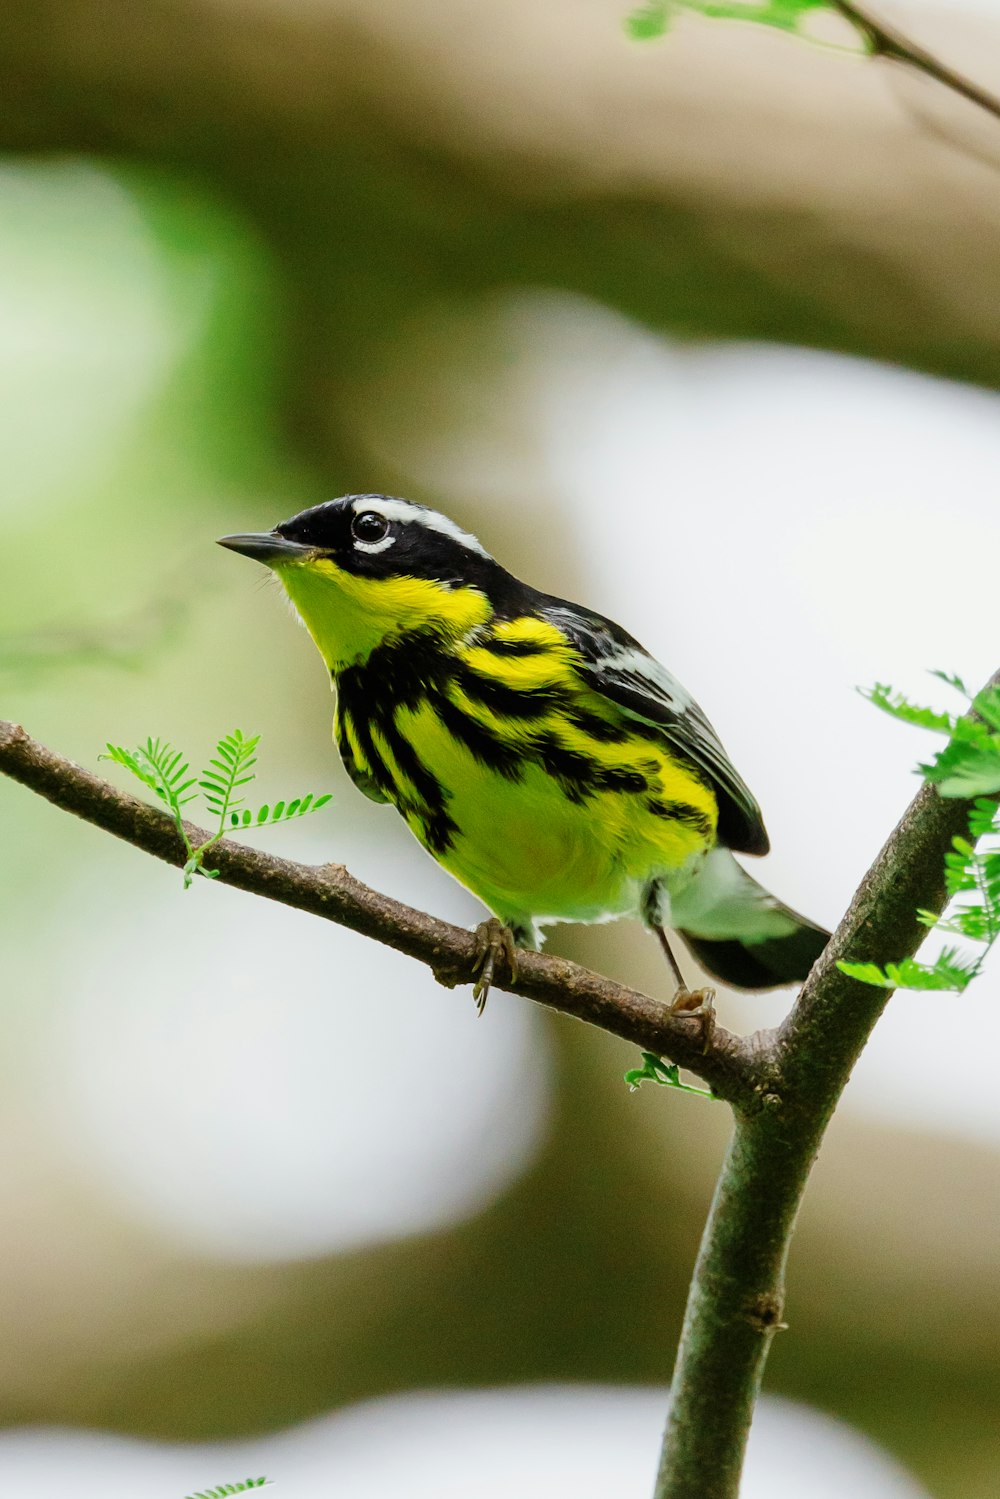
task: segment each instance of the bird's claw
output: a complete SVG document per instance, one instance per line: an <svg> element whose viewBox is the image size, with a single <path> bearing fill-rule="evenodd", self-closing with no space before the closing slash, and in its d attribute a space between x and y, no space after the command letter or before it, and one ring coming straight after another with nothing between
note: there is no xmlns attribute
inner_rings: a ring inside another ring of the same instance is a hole
<svg viewBox="0 0 1000 1499"><path fill-rule="evenodd" d="M496 918L491 917L480 924L474 931L475 949L472 970L475 980L473 995L479 1014L483 1013L491 986L495 977L508 978L511 983L516 980L518 971L516 946L510 929Z"/></svg>
<svg viewBox="0 0 1000 1499"><path fill-rule="evenodd" d="M670 1013L700 1019L702 1027L703 1051L707 1053L713 1038L716 1024L715 1011L715 989L705 988L693 991L681 987L676 994L670 1006Z"/></svg>

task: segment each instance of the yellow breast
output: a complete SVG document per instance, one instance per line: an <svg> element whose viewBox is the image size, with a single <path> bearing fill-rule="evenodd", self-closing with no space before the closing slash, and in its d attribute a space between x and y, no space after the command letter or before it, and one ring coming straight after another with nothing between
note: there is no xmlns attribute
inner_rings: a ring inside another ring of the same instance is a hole
<svg viewBox="0 0 1000 1499"><path fill-rule="evenodd" d="M642 777L649 791L601 789L589 795L577 795L530 752L528 726L520 726L525 759L514 782L484 764L471 749L448 730L430 705L398 712L396 725L446 792L447 813L455 827L446 849L434 854L447 870L504 919L591 921L638 912L643 888L656 876L679 870L714 841L715 798L657 747L649 744L600 745L569 724L548 726L572 754L601 751L603 765ZM669 814L670 806L690 806L694 800L706 819L696 827ZM403 812L416 835L426 843L422 818L414 809Z"/></svg>

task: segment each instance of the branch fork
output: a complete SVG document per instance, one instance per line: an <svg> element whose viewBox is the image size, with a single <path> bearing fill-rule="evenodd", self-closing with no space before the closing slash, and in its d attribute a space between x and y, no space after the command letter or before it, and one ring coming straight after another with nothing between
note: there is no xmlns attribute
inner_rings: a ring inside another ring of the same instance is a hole
<svg viewBox="0 0 1000 1499"><path fill-rule="evenodd" d="M837 960L904 959L914 954L927 931L916 911L942 911L946 901L944 861L954 838L967 830L970 802L942 798L933 786L923 785L865 876L832 939L810 974L784 1023L742 1038L716 1026L706 1048L702 1020L562 958L522 951L507 990L609 1032L693 1072L734 1109L734 1130L699 1251L672 1383L672 1398L654 1499L736 1499L752 1414L772 1336L784 1327L784 1271L797 1210L822 1136L848 1078L892 991L866 985L840 971ZM341 863L304 866L222 838L211 853L218 881L317 915L391 947L428 967L448 987L472 982L480 950L476 935L378 893L354 878ZM174 820L39 744L18 725L0 721L0 770L55 805L181 869L188 855ZM185 823L187 839L194 847L212 835Z"/></svg>

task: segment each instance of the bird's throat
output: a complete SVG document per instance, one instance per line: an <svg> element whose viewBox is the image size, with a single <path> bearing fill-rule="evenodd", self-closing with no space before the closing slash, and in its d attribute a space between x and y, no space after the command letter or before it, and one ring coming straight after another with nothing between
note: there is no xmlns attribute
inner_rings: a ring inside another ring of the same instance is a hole
<svg viewBox="0 0 1000 1499"><path fill-rule="evenodd" d="M433 629L450 638L461 638L489 618L493 608L481 590L468 586L451 588L435 580L411 576L369 578L347 572L328 559L324 558L274 567L296 611L315 642L329 670L335 671L367 660L374 649L397 634Z"/></svg>

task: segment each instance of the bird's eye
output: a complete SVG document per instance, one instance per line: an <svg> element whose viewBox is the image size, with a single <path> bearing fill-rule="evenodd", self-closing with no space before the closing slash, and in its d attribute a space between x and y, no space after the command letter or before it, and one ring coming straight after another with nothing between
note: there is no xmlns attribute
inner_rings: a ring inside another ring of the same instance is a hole
<svg viewBox="0 0 1000 1499"><path fill-rule="evenodd" d="M389 530L389 522L380 513L369 511L360 513L354 516L351 527L353 536L359 541L367 543L377 542L385 537Z"/></svg>

